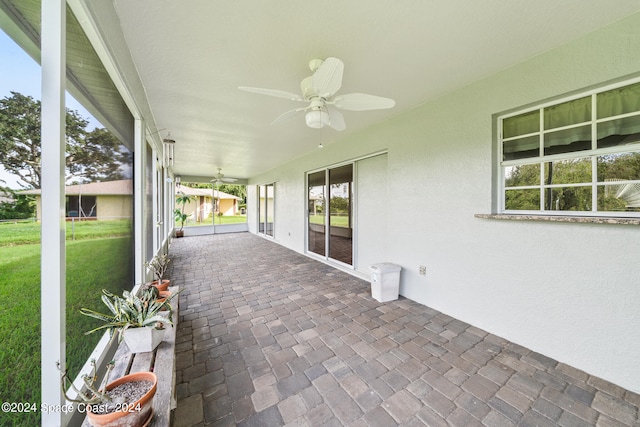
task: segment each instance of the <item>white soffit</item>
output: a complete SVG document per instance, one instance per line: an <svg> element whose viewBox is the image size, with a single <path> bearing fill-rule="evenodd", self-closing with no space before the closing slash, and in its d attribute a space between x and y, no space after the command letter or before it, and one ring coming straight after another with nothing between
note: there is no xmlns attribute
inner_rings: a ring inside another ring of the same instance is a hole
<svg viewBox="0 0 640 427"><path fill-rule="evenodd" d="M144 89L132 92L138 96L143 92L147 100L136 99L139 106L147 103L152 115L150 121L159 129L166 129L176 141L174 170L178 175L211 177L220 166L228 177L250 178L317 149L318 143L337 144L348 135L392 117L624 18L640 10L639 0L524 0L446 1L402 0L362 0L310 2L296 0L266 1L256 0L234 1L195 0L188 2L161 0L117 0L96 3L92 0L73 0L73 4L85 4L93 24L104 36L104 44L114 53L113 60L125 51L133 66L123 71L122 81L136 81ZM240 91L237 86L253 86L278 89L299 93L299 82L311 73L307 65L312 58L339 57L345 64L343 83L340 93L363 92L396 99L395 109L344 113L347 129L341 133L325 127L320 131L306 127L303 118L274 126L269 124L283 112L303 105L288 100Z"/></svg>

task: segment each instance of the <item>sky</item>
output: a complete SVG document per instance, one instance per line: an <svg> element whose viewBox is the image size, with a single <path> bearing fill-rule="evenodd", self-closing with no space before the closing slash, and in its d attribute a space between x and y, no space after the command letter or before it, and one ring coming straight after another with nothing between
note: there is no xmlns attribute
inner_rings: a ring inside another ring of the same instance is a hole
<svg viewBox="0 0 640 427"><path fill-rule="evenodd" d="M0 100L10 96L11 91L18 92L39 100L41 97L41 82L40 65L11 40L1 29L0 32ZM66 102L67 108L78 111L79 114L90 121L89 130L96 126L102 127L91 114L72 97L67 93ZM0 164L0 180L4 180L6 183L0 183L14 189L21 189L15 176L9 173Z"/></svg>

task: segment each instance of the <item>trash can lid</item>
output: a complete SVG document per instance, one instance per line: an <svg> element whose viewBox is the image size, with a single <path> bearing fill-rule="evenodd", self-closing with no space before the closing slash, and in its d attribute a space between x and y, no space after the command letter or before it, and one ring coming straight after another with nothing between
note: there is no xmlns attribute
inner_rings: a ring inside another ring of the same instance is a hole
<svg viewBox="0 0 640 427"><path fill-rule="evenodd" d="M401 270L401 266L393 263L383 262L385 263L379 263L371 265L370 268L373 270L378 270L381 272L394 272L399 271Z"/></svg>

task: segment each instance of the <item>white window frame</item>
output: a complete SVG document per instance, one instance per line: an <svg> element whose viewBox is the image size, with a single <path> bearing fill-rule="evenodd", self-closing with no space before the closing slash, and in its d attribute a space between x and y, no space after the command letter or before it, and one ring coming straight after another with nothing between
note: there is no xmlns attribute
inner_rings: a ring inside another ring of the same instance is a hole
<svg viewBox="0 0 640 427"><path fill-rule="evenodd" d="M623 81L540 104L535 106L497 116L498 149L497 168L497 202L498 213L513 215L593 216L602 217L640 217L640 212L632 212L598 211L598 192L597 160L599 156L610 154L640 153L640 142L636 143L605 148L597 148L597 124L604 122L635 116L640 116L640 110L633 112L597 119L596 98L597 94L635 84L640 82L640 76L633 79ZM592 173L591 182L566 184L544 184L544 165L548 162L576 159L590 158L592 163ZM552 188L581 187L590 186L592 193L591 211L572 211L544 210L544 201L545 189ZM591 124L591 149L551 155L544 155L544 135L556 131L580 127ZM566 126L549 129L544 129L544 109L573 100L587 97L591 96L591 120ZM539 111L540 123L538 132L520 135L510 138L503 138L503 120L535 111ZM539 143L540 155L533 157L511 160L504 160L503 141L514 140L535 135L539 136ZM528 164L540 164L540 184L528 186L508 187L505 184L505 171L507 167ZM540 208L536 210L510 210L505 208L506 196L506 190L511 189L540 189ZM630 183L640 183L639 179L625 182Z"/></svg>
<svg viewBox="0 0 640 427"><path fill-rule="evenodd" d="M257 226L256 231L258 235L271 239L275 239L276 223L276 181L270 182L256 185L258 214L257 217ZM273 190L272 213L273 211L272 233L271 235L267 233L268 216L269 212L268 191L269 186L271 186ZM262 212L260 203L261 189L264 186L265 196L265 204L264 208L265 219L263 231L260 231L260 225L262 224L261 217Z"/></svg>

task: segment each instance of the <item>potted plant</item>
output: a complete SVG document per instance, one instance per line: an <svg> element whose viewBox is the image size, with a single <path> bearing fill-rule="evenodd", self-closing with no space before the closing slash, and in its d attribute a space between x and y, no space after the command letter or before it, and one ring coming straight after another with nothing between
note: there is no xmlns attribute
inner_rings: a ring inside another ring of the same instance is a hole
<svg viewBox="0 0 640 427"><path fill-rule="evenodd" d="M173 311L170 301L181 291L176 292L175 296L172 291L164 291L160 290L157 286L154 286L150 283L143 285L140 297L143 301L154 301L160 305L160 309L157 313L166 318L171 318Z"/></svg>
<svg viewBox="0 0 640 427"><path fill-rule="evenodd" d="M181 205L181 208L176 208L174 212L175 220L179 222L181 226L179 230L176 231L176 237L183 237L184 235L183 227L188 217L184 212L185 205L191 201L191 196L184 194L183 192L179 192L179 196L175 199L177 204Z"/></svg>
<svg viewBox="0 0 640 427"><path fill-rule="evenodd" d="M151 282L151 285L157 287L161 291L166 291L170 284L170 279L163 279L164 274L168 266L170 259L166 254L158 254L152 258L150 262L145 262L145 266L153 272L155 280Z"/></svg>
<svg viewBox="0 0 640 427"><path fill-rule="evenodd" d="M82 314L101 320L104 324L87 332L87 334L102 330L108 330L113 338L118 333L119 341L124 340L132 353L148 352L154 350L160 343L164 337L164 324L172 324L171 317L160 313L170 308L169 302L177 293L172 294L164 301L158 301L159 292L156 288L150 287L141 292L140 296L124 290L122 298L103 289L102 300L109 310L109 314L100 313L90 309L80 308Z"/></svg>
<svg viewBox="0 0 640 427"><path fill-rule="evenodd" d="M85 405L88 421L93 427L109 427L113 426L130 427L147 426L153 416L153 401L157 388L157 376L151 372L139 372L123 376L117 380L109 383L109 377L115 365L114 361L108 362L104 377L99 386L95 386L97 379L97 372L95 360L91 360L92 368L92 374L82 376L87 391L80 390L74 386L73 382L69 379L67 369L62 373L61 380L62 393L68 401ZM67 391L69 384L78 397L70 398Z"/></svg>

